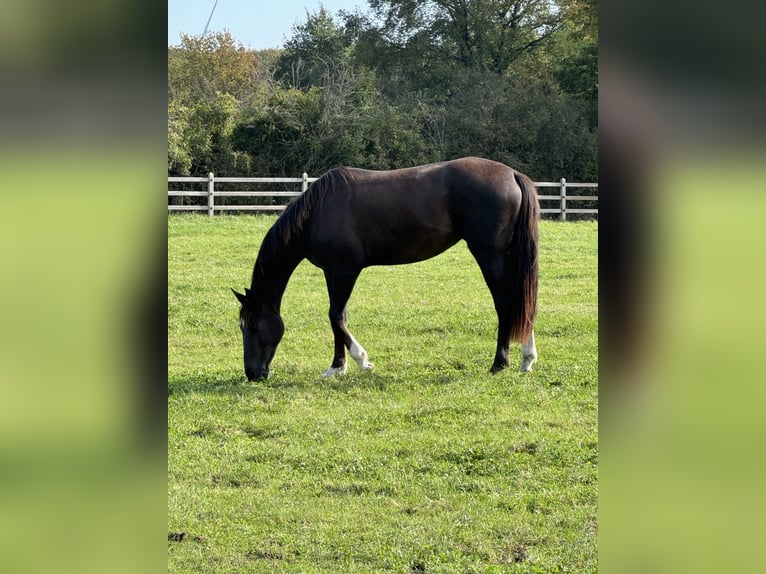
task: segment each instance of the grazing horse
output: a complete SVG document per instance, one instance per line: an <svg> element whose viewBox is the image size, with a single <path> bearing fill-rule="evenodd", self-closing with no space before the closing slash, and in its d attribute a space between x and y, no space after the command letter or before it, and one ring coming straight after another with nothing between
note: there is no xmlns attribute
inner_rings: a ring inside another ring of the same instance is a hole
<svg viewBox="0 0 766 574"><path fill-rule="evenodd" d="M295 268L305 258L324 271L330 301L329 318L334 336L334 358L325 376L346 373L346 348L361 369L373 369L365 350L348 329L346 306L361 270L369 266L413 263L437 256L463 239L478 264L491 293L498 318L497 346L491 372L497 372L508 366L510 341L522 342L521 371L529 371L537 356L533 330L536 308L538 273L538 230L539 206L534 183L526 176L502 164L472 157L387 172L340 167L325 173L288 206L263 239L253 270L251 286L243 294L233 291L241 304L240 325L243 336L245 376L250 380L268 377L271 362L285 329L280 314L282 295Z"/></svg>

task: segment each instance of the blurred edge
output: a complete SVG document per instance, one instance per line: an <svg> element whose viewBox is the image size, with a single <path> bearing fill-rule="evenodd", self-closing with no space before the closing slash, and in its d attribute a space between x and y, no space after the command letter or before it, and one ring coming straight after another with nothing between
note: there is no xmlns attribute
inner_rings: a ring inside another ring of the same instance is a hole
<svg viewBox="0 0 766 574"><path fill-rule="evenodd" d="M162 269L165 255L164 197L165 173L166 24L164 3L84 0L59 4L34 1L5 8L0 27L0 135L3 209L1 215L0 337L0 571L131 572L166 567L162 539L166 509L164 350L166 339ZM764 94L760 15L754 3L641 3L607 0L600 3L602 202L600 246L602 359L600 507L600 569L606 572L756 571L759 567L760 516L763 512L763 372L758 355L762 346L764 239L759 218L764 197Z"/></svg>
<svg viewBox="0 0 766 574"><path fill-rule="evenodd" d="M166 230L164 209L166 120L166 5L147 1L85 0L61 3L34 1L4 6L0 27L0 173L2 177L0 308L0 530L0 572L137 572L166 569L166 552L162 540L166 522Z"/></svg>
<svg viewBox="0 0 766 574"><path fill-rule="evenodd" d="M762 232L766 181L766 107L760 10L757 4L737 2L723 6L707 2L643 3L609 0L600 3L600 268L600 308L601 346L599 566L602 572L748 572L761 570L759 517L765 509L763 489L764 373L761 359L766 241Z"/></svg>

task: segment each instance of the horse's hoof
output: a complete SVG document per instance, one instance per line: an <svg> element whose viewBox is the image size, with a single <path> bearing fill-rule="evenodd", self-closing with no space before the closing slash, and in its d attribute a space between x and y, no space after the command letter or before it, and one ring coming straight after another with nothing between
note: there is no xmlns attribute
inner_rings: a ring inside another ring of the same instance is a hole
<svg viewBox="0 0 766 574"><path fill-rule="evenodd" d="M366 354L364 357L356 360L356 362L360 370L366 371L370 371L374 369L374 364L367 360Z"/></svg>
<svg viewBox="0 0 766 574"><path fill-rule="evenodd" d="M495 374L507 368L508 366L509 365L499 364L493 364L490 370L490 374Z"/></svg>
<svg viewBox="0 0 766 574"><path fill-rule="evenodd" d="M532 365L537 361L536 357L530 357L528 358L523 358L520 367L520 372L532 372Z"/></svg>
<svg viewBox="0 0 766 574"><path fill-rule="evenodd" d="M372 370L374 369L374 365L370 362L368 361L366 357L358 359L355 358L356 363L360 370Z"/></svg>
<svg viewBox="0 0 766 574"><path fill-rule="evenodd" d="M345 363L339 367L331 367L326 370L322 375L324 377L330 377L338 375L342 375L346 373L347 367L347 363Z"/></svg>

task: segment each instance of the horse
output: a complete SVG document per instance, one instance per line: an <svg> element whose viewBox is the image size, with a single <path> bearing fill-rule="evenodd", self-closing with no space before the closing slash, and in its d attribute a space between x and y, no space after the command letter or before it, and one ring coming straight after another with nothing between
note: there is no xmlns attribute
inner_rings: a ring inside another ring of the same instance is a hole
<svg viewBox="0 0 766 574"><path fill-rule="evenodd" d="M361 270L370 266L408 264L432 258L464 240L479 266L491 294L498 320L496 353L490 370L494 374L509 366L510 341L522 342L521 372L530 371L538 357L534 336L538 280L538 237L539 203L535 186L527 176L503 164L485 159L470 157L384 172L345 167L332 169L313 182L308 189L290 203L264 237L254 265L250 287L243 294L231 289L241 305L239 316L243 342L245 376L251 381L268 377L270 365L285 331L280 311L283 295L293 271L304 258L324 271L329 300L329 318L334 338L334 358L324 377L346 373L346 348L361 370L374 369L366 351L349 331L346 306Z"/></svg>

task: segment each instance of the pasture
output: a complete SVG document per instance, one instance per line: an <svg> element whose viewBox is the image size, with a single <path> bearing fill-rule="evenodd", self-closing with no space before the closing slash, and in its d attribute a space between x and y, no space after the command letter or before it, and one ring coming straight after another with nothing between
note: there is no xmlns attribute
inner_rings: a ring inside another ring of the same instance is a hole
<svg viewBox="0 0 766 574"><path fill-rule="evenodd" d="M168 560L169 572L349 572L362 573L597 572L597 329L597 222L540 222L540 289L536 335L540 358L532 373L518 373L519 344L512 345L512 369L489 375L495 345L496 317L487 286L463 242L436 258L413 265L371 268L363 270L348 306L350 328L377 368L361 373L351 359L347 375L327 380L320 376L332 359L332 333L327 317L328 301L322 272L305 261L295 270L281 307L286 330L267 381L248 383L244 377L237 302L229 289L247 287L259 244L275 216L168 216Z"/></svg>

